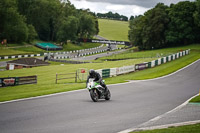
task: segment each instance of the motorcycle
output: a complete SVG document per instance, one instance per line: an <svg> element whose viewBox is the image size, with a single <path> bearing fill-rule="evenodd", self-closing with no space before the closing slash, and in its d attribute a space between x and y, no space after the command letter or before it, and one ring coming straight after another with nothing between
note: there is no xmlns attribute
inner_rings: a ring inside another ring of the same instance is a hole
<svg viewBox="0 0 200 133"><path fill-rule="evenodd" d="M105 88L103 88L100 84L100 83L94 81L94 79L89 79L89 81L87 85L87 89L89 90L91 98L94 102L98 102L99 98L100 99L110 100L111 96L111 94L108 88L107 92L105 92ZM103 82L105 82L104 79Z"/></svg>

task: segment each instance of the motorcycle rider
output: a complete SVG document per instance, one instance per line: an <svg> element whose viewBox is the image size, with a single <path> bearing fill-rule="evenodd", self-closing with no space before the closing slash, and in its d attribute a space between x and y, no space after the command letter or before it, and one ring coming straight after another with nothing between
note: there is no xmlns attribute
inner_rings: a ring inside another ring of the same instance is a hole
<svg viewBox="0 0 200 133"><path fill-rule="evenodd" d="M89 75L87 79L86 86L88 83L90 78L94 78L94 81L100 83L101 86L105 88L105 92L109 91L108 90L107 86L106 85L102 80L102 78L98 72L94 72L96 71L92 69L89 70Z"/></svg>

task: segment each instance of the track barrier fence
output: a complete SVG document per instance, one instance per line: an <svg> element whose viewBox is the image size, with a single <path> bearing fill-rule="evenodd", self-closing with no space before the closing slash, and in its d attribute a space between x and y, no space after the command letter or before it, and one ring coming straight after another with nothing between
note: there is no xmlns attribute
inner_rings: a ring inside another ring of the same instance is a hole
<svg viewBox="0 0 200 133"><path fill-rule="evenodd" d="M30 76L18 77L12 77L0 78L0 87L14 86L18 85L33 84L37 84L37 77L35 74L34 76Z"/></svg>

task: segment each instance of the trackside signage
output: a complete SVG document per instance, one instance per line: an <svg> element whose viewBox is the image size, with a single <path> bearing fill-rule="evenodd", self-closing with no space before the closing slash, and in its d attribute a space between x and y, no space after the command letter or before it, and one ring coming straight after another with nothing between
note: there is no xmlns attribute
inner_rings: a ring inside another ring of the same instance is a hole
<svg viewBox="0 0 200 133"><path fill-rule="evenodd" d="M136 64L135 67L136 70L142 70L148 68L148 63L142 63L140 64Z"/></svg>
<svg viewBox="0 0 200 133"><path fill-rule="evenodd" d="M0 87L9 86L14 86L16 83L16 78L0 78Z"/></svg>
<svg viewBox="0 0 200 133"><path fill-rule="evenodd" d="M0 78L0 87L14 86L17 85L32 84L37 84L37 76L35 75L36 76L32 76L18 77L12 77Z"/></svg>
<svg viewBox="0 0 200 133"><path fill-rule="evenodd" d="M133 66L126 66L118 68L116 68L116 74L118 75L131 72L135 71L135 65L131 65Z"/></svg>
<svg viewBox="0 0 200 133"><path fill-rule="evenodd" d="M105 40L91 39L79 39L80 42L86 42L97 43L108 44L121 45L125 45L130 46L130 42L122 41L109 40Z"/></svg>
<svg viewBox="0 0 200 133"><path fill-rule="evenodd" d="M121 41L117 41L105 40L91 40L92 43L99 43L112 44L125 45L125 42Z"/></svg>

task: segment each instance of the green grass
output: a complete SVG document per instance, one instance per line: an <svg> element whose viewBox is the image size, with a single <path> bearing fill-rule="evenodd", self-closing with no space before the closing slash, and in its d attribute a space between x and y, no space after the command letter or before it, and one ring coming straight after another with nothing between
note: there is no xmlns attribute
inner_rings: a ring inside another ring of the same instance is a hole
<svg viewBox="0 0 200 133"><path fill-rule="evenodd" d="M20 76L37 75L38 77L38 84L28 85L14 86L12 87L0 88L0 101L5 101L17 99L43 95L55 93L68 91L80 89L85 88L85 83L71 84L65 84L68 83L74 83L75 79L72 79L59 81L59 84L55 84L56 73L68 73L75 72L77 69L82 68L95 69L110 68L131 65L143 62L147 62L155 59L151 58L153 59L145 58L147 59L134 59L118 61L106 61L101 63L79 64L73 65L75 64L69 64L59 65L64 63L53 63L52 65L48 66L38 67L26 69L22 69L10 71L6 71L0 72L0 77L9 77L7 76L13 77ZM107 78L106 81L107 84L112 84L117 83L126 82L126 80L142 79L148 79L157 77L165 75L173 72L193 62L198 59L200 59L200 50L198 50L200 45L196 46L190 45L194 48L191 50L191 54L180 58L176 60L151 69L147 69L142 71L132 73L111 78Z"/></svg>
<svg viewBox="0 0 200 133"><path fill-rule="evenodd" d="M4 56L13 55L23 54L27 54L27 52L14 50L13 49L1 48L0 49L0 56Z"/></svg>
<svg viewBox="0 0 200 133"><path fill-rule="evenodd" d="M128 36L129 24L128 22L120 21L105 19L99 19L99 28L100 30L99 35L107 39L112 40L124 41L128 41Z"/></svg>
<svg viewBox="0 0 200 133"><path fill-rule="evenodd" d="M199 133L200 131L200 124L196 124L192 125L189 125L176 127L172 127L164 129L149 130L145 131L131 132L134 133Z"/></svg>
<svg viewBox="0 0 200 133"><path fill-rule="evenodd" d="M97 47L101 45L100 43L82 43L81 45L77 45L70 43L69 43L65 45L64 46L62 51L69 51L78 50L92 48Z"/></svg>
<svg viewBox="0 0 200 133"><path fill-rule="evenodd" d="M189 101L192 103L200 103L200 95L196 97Z"/></svg>

